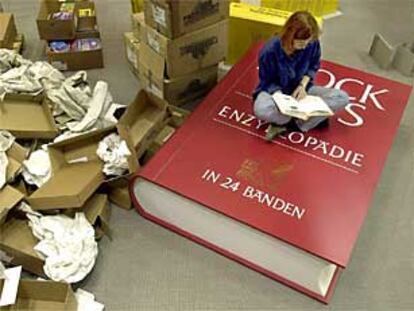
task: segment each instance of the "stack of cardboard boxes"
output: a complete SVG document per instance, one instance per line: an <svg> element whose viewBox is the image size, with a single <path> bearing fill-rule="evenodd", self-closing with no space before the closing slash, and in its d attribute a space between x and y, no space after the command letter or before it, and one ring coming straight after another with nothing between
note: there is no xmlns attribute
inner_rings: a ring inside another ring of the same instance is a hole
<svg viewBox="0 0 414 311"><path fill-rule="evenodd" d="M140 36L141 40L139 55L139 75L141 87L172 104L177 106L185 104L203 96L208 93L217 82L217 64L225 58L227 49L227 19L229 5L228 1L216 0L196 0L192 1L180 0L149 0L144 2L145 21L140 26Z"/></svg>
<svg viewBox="0 0 414 311"><path fill-rule="evenodd" d="M37 21L38 30L40 38L47 41L46 53L49 62L54 66L60 70L77 70L99 68L103 68L103 53L100 33L98 27L94 1L80 0L41 0Z"/></svg>

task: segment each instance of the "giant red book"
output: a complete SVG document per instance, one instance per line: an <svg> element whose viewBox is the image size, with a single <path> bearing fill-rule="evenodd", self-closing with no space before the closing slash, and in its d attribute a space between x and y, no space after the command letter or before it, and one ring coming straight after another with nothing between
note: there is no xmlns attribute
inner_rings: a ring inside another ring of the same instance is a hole
<svg viewBox="0 0 414 311"><path fill-rule="evenodd" d="M327 303L331 297L340 272L346 267L368 209L411 91L410 86L347 67L324 61L316 79L318 85L342 89L349 93L352 102L344 110L332 118L328 128L311 130L307 133L291 132L281 136L269 143L264 140L267 125L254 117L251 95L258 81L257 58L261 45L255 47L240 61L199 106L188 120L144 168L133 179L130 189L135 205L142 216L234 260L323 302Z"/></svg>

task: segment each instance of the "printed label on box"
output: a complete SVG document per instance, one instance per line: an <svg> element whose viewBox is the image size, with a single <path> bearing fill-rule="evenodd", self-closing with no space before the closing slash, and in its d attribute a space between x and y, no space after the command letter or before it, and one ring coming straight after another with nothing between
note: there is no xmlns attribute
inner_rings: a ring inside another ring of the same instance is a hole
<svg viewBox="0 0 414 311"><path fill-rule="evenodd" d="M159 54L161 49L160 44L156 39L151 33L147 33L148 44L153 50Z"/></svg>
<svg viewBox="0 0 414 311"><path fill-rule="evenodd" d="M180 52L181 56L185 55L186 54L191 54L194 59L202 59L207 54L209 50L213 45L218 43L218 38L216 37L211 37L209 38L201 41L195 42L187 46L182 47L180 48Z"/></svg>
<svg viewBox="0 0 414 311"><path fill-rule="evenodd" d="M154 4L150 4L152 5L152 11L155 22L165 27L167 26L166 23L166 11L162 8Z"/></svg>

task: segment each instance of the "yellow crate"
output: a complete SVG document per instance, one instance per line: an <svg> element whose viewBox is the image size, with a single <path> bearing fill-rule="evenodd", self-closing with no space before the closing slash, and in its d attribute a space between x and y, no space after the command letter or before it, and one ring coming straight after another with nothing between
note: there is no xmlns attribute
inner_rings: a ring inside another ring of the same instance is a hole
<svg viewBox="0 0 414 311"><path fill-rule="evenodd" d="M133 13L138 13L143 11L144 5L144 0L131 0L132 12Z"/></svg>
<svg viewBox="0 0 414 311"><path fill-rule="evenodd" d="M269 8L262 7L240 3L231 3L230 10L229 29L228 52L226 62L228 64L234 64L247 52L251 45L260 40L267 40L281 31L285 23L291 15L292 12ZM322 19L317 18L320 28L322 25Z"/></svg>
<svg viewBox="0 0 414 311"><path fill-rule="evenodd" d="M321 16L334 13L339 10L339 0L261 0L261 6L266 7L279 9L293 12L302 10L306 10L317 16Z"/></svg>

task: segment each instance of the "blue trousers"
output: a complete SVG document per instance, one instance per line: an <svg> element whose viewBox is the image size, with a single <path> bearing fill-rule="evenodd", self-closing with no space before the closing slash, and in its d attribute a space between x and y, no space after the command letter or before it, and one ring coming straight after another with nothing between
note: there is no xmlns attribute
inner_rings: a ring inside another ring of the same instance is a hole
<svg viewBox="0 0 414 311"><path fill-rule="evenodd" d="M292 117L284 115L280 112L271 95L266 92L260 92L257 97L254 104L254 112L257 118L261 120L279 125L286 125L292 118ZM341 110L347 106L349 102L349 97L347 93L341 90L317 86L313 86L307 91L308 95L318 96L322 98L332 110L335 113ZM305 121L297 119L295 121L301 131L306 132L313 128L326 119L326 117L313 117Z"/></svg>

